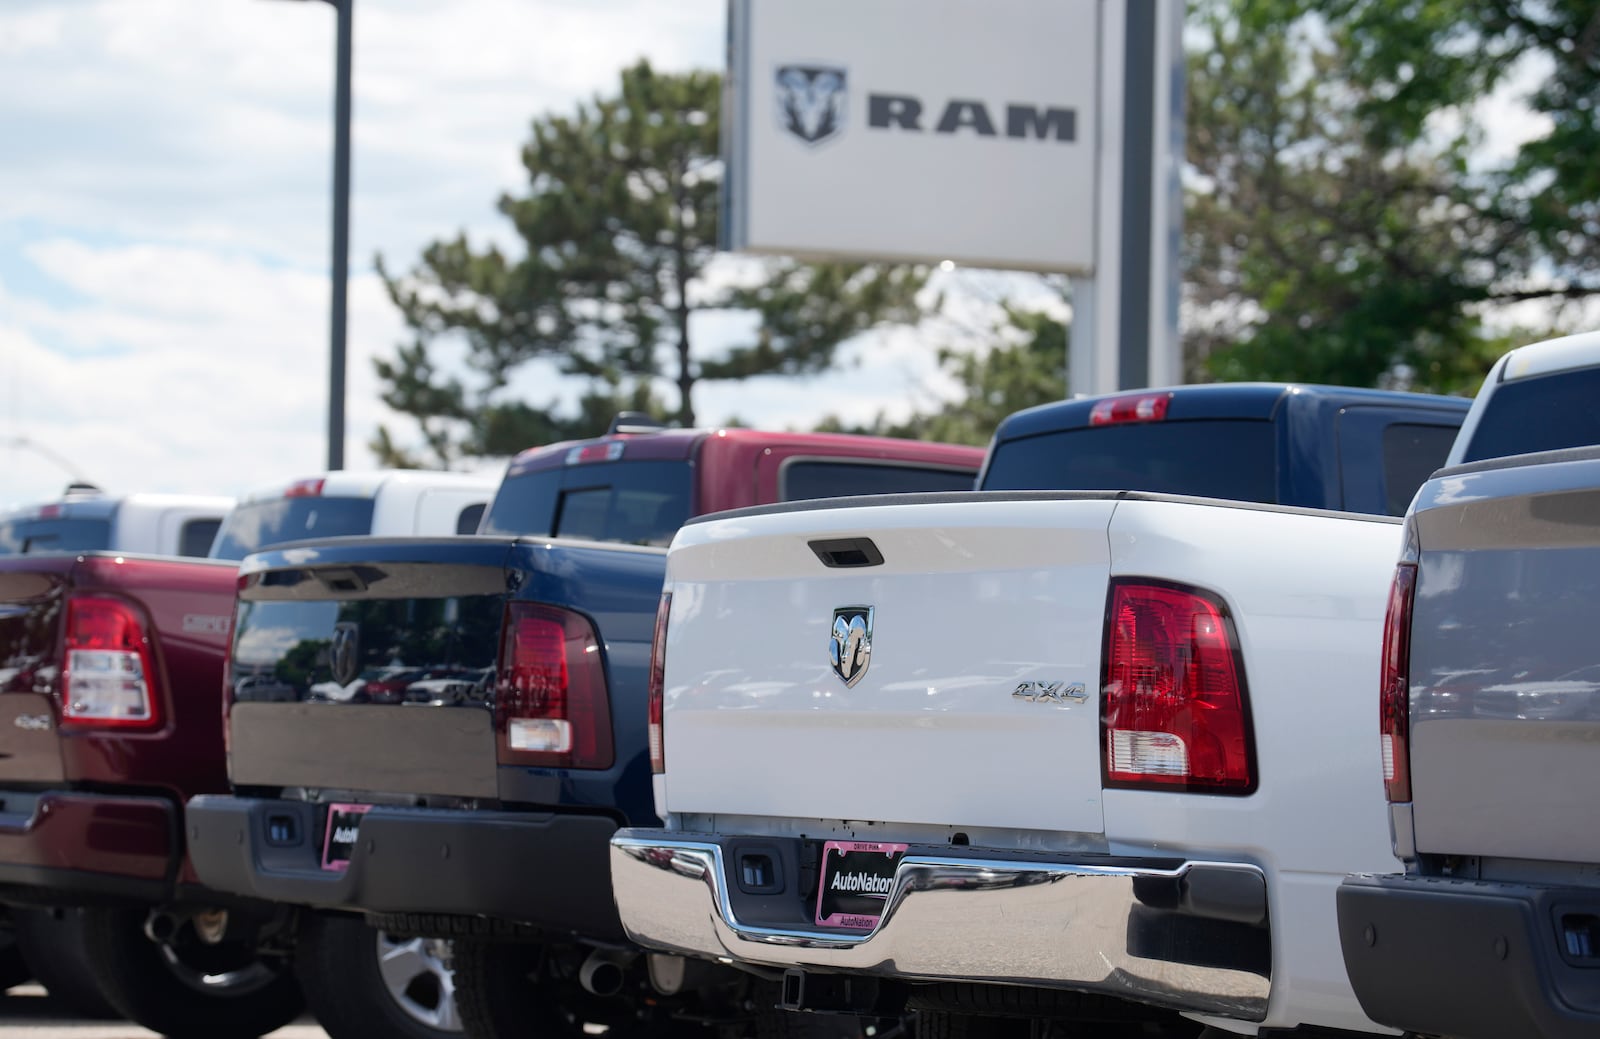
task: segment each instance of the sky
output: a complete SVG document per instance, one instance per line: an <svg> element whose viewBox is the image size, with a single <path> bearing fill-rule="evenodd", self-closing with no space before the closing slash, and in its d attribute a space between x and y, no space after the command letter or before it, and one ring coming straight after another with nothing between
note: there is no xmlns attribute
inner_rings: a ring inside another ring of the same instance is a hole
<svg viewBox="0 0 1600 1039"><path fill-rule="evenodd" d="M326 466L335 12L327 3L277 0L3 0L0 20L0 506L55 498L71 477L87 479L108 490L234 494L315 474ZM414 442L414 424L382 406L371 359L392 354L405 332L375 273L374 256L407 270L429 241L464 230L476 244L514 242L493 204L502 193L526 187L519 151L532 118L616 89L619 69L641 57L666 70L722 67L726 0L357 0L354 22L354 100L345 467L374 467L367 444L379 424ZM697 388L700 420L802 428L830 413L865 422L881 410L899 415L946 392L929 344L903 334L851 345L835 375ZM572 394L547 371L531 370L517 384L534 403Z"/></svg>

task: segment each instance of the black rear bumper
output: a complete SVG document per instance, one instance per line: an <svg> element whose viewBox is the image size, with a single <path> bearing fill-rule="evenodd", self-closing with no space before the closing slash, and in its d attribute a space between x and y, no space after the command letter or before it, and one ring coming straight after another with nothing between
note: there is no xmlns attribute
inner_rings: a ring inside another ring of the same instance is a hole
<svg viewBox="0 0 1600 1039"><path fill-rule="evenodd" d="M360 820L358 837L344 870L325 869L322 860L326 820L325 806L295 801L208 795L191 799L186 814L191 859L201 882L215 889L268 900L324 908L392 914L417 913L475 916L528 925L542 932L611 941L626 938L611 896L608 841L618 824L608 816L374 806Z"/></svg>
<svg viewBox="0 0 1600 1039"><path fill-rule="evenodd" d="M1364 1011L1376 1022L1409 1031L1474 1039L1501 1039L1508 1036L1540 1036L1550 1039L1575 1039L1600 1034L1600 890L1484 882L1443 878L1386 875L1349 877L1339 888L1337 902L1341 946L1349 977Z"/></svg>

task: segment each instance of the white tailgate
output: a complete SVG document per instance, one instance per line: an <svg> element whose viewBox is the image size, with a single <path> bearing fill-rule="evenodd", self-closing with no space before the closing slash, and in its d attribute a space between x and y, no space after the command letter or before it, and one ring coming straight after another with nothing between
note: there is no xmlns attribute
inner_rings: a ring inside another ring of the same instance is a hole
<svg viewBox="0 0 1600 1039"><path fill-rule="evenodd" d="M1109 500L935 502L776 513L691 524L679 533L669 557L668 581L673 593L665 677L665 811L1100 833L1101 827L1098 685L1109 554L1106 529L1115 503ZM852 688L834 672L829 645L837 607L873 607L870 664ZM828 569L807 544L818 539L869 537L884 559L879 566ZM1026 701L1012 694L1025 681L1081 687L1083 699Z"/></svg>

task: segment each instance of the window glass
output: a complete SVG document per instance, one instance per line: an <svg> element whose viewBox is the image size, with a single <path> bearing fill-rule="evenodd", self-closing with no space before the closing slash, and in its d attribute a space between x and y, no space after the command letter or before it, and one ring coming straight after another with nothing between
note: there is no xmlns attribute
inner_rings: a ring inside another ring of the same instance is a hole
<svg viewBox="0 0 1600 1039"><path fill-rule="evenodd" d="M109 549L111 540L111 521L107 518L74 518L57 517L0 521L0 555L93 551Z"/></svg>
<svg viewBox="0 0 1600 1039"><path fill-rule="evenodd" d="M1495 389L1493 398L1485 409L1462 460L1468 462L1541 451L1600 445L1600 367L1558 373L1505 383Z"/></svg>
<svg viewBox="0 0 1600 1039"><path fill-rule="evenodd" d="M1444 464L1457 433L1457 427L1419 424L1395 423L1384 428L1382 439L1384 490L1388 515L1404 516L1417 490L1432 472Z"/></svg>
<svg viewBox="0 0 1600 1039"><path fill-rule="evenodd" d="M690 514L691 466L685 461L652 461L593 465L568 470L552 533L559 536L643 545L667 546Z"/></svg>
<svg viewBox="0 0 1600 1039"><path fill-rule="evenodd" d="M463 509L457 519L456 530L457 535L476 534L482 517L486 509L486 503L480 503L470 505Z"/></svg>
<svg viewBox="0 0 1600 1039"><path fill-rule="evenodd" d="M563 469L548 469L507 476L497 491L481 524L481 533L504 535L549 535L553 528L556 503L559 496Z"/></svg>
<svg viewBox="0 0 1600 1039"><path fill-rule="evenodd" d="M1078 428L1008 441L996 445L984 483L985 490L1134 490L1274 503L1277 499L1276 458L1273 424L1265 420L1199 420L1135 423Z"/></svg>
<svg viewBox="0 0 1600 1039"><path fill-rule="evenodd" d="M298 496L239 505L229 514L210 552L211 557L238 560L250 553L281 543L302 539L370 534L374 507L372 499L311 496Z"/></svg>
<svg viewBox="0 0 1600 1039"><path fill-rule="evenodd" d="M184 523L180 531L178 551L180 556L202 557L207 556L222 522L220 518L192 519Z"/></svg>
<svg viewBox="0 0 1600 1039"><path fill-rule="evenodd" d="M786 501L806 500L831 497L873 494L973 490L976 474L970 471L891 464L881 464L819 459L789 461L782 469L780 497Z"/></svg>
<svg viewBox="0 0 1600 1039"><path fill-rule="evenodd" d="M618 461L542 470L507 477L490 506L481 530L483 534L522 535L548 535L646 545L666 545L690 514L692 468L688 460L665 461Z"/></svg>

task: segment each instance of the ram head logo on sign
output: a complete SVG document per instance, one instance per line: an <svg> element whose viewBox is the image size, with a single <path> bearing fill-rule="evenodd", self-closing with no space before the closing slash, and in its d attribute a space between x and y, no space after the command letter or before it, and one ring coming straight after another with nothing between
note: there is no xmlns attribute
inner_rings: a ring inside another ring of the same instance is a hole
<svg viewBox="0 0 1600 1039"><path fill-rule="evenodd" d="M846 70L841 67L813 65L784 65L776 70L776 104L779 123L786 130L808 144L819 144L840 134L844 128L846 113Z"/></svg>

